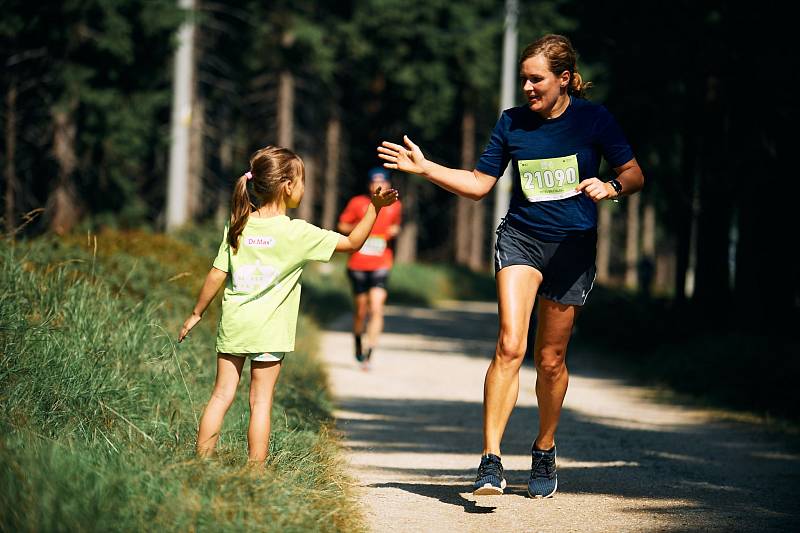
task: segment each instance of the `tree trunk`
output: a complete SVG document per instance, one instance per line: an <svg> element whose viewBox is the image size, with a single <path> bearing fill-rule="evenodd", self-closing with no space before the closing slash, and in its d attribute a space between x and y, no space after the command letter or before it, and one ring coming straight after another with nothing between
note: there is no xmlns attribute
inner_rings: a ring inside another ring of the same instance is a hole
<svg viewBox="0 0 800 533"><path fill-rule="evenodd" d="M486 259L484 242L485 238L486 225L485 216L485 205L484 201L474 202L472 208L473 212L471 217L472 231L471 250L470 254L469 267L474 271L478 271L484 269Z"/></svg>
<svg viewBox="0 0 800 533"><path fill-rule="evenodd" d="M314 212L316 193L317 156L302 156L305 169L305 192L302 200L297 209L298 217L310 223L314 223Z"/></svg>
<svg viewBox="0 0 800 533"><path fill-rule="evenodd" d="M5 163L4 172L6 184L5 185L5 212L4 216L6 231L9 236L13 233L16 225L16 195L18 188L15 165L16 139L16 107L17 91L16 80L12 79L9 84L6 99L5 142Z"/></svg>
<svg viewBox="0 0 800 533"><path fill-rule="evenodd" d="M194 18L189 16L181 26L178 33L178 47L175 51L173 64L172 99L169 163L165 220L166 229L171 232L183 225L192 217L189 198L190 166L190 148L192 133L191 129L193 104L196 92L196 37ZM180 0L180 6L188 13L194 12L195 0Z"/></svg>
<svg viewBox="0 0 800 533"><path fill-rule="evenodd" d="M732 151L735 155L734 189L738 194L738 240L736 254L735 287L736 302L741 320L737 326L762 333L797 326L797 289L794 285L799 270L796 255L790 251L797 241L792 231L796 209L793 194L770 194L769 198L755 198L760 193L755 188L790 168L795 148L793 138L783 133L791 129L794 117L787 115L783 120L772 117L736 117L741 122L732 136L737 144Z"/></svg>
<svg viewBox="0 0 800 533"><path fill-rule="evenodd" d="M464 265L468 264L471 249L470 244L470 235L471 225L470 216L472 211L471 206L472 200L458 196L456 200L455 225L455 246L454 248L455 262L460 265Z"/></svg>
<svg viewBox="0 0 800 533"><path fill-rule="evenodd" d="M724 186L727 179L726 165L728 154L725 144L727 133L725 113L719 92L719 81L713 76L709 76L706 81L706 98L701 129L702 141L702 155L699 188L700 210L698 216L697 257L694 298L702 304L715 308L728 302L730 285L728 261L730 228L732 214L731 195L732 187Z"/></svg>
<svg viewBox="0 0 800 533"><path fill-rule="evenodd" d="M332 229L336 227L336 223L338 210L338 182L341 140L341 120L337 110L329 117L326 133L326 159L324 181L322 216L322 227Z"/></svg>
<svg viewBox="0 0 800 533"><path fill-rule="evenodd" d="M455 259L457 264L464 265L469 265L472 257L472 244L476 236L473 233L474 209L475 201L457 195L456 204L456 217L455 226L456 230L455 241ZM461 168L470 170L474 163L475 141L475 115L471 108L466 107L462 117Z"/></svg>
<svg viewBox="0 0 800 533"><path fill-rule="evenodd" d="M610 257L612 237L612 208L609 202L600 202L598 206L598 224L597 261L597 282L601 284L608 284L610 281Z"/></svg>
<svg viewBox="0 0 800 533"><path fill-rule="evenodd" d="M686 113L682 138L681 163L681 172L678 178L679 187L676 193L678 210L672 218L675 228L676 243L675 262L675 299L679 305L684 303L687 298L687 289L690 267L690 258L692 251L693 220L695 216L693 207L696 169L697 169L696 122L696 117L700 112L695 100L694 91L690 91L687 97Z"/></svg>
<svg viewBox="0 0 800 533"><path fill-rule="evenodd" d="M196 220L202 209L202 188L205 163L204 150L204 131L205 127L204 102L199 96L194 95L192 106L192 117L189 146L189 163L187 181L187 202L189 221Z"/></svg>
<svg viewBox="0 0 800 533"><path fill-rule="evenodd" d="M232 179L238 178L237 172L244 172L244 169L235 169L233 165L234 155L234 130L229 116L227 113L223 123L221 139L219 141L218 155L222 174L226 179L218 180L217 204L215 214L215 219L218 225L222 225L228 220L231 210L231 188L230 183Z"/></svg>
<svg viewBox="0 0 800 533"><path fill-rule="evenodd" d="M293 74L287 70L280 71L279 80L277 111L278 145L285 148L293 149L294 145L294 134L293 130L294 120L294 106L295 90Z"/></svg>
<svg viewBox="0 0 800 533"><path fill-rule="evenodd" d="M77 106L77 100L73 102L63 108L53 108L52 113L54 131L53 146L53 152L58 165L58 176L56 185L49 197L47 203L47 208L50 230L59 235L63 235L69 232L79 220L81 213L75 186L72 177L77 165L77 157L75 151L76 127L72 116Z"/></svg>
<svg viewBox="0 0 800 533"><path fill-rule="evenodd" d="M640 228L639 218L640 194L635 194L626 198L627 206L626 236L625 259L625 285L627 288L634 289L638 287L638 273L637 269L639 262L639 250Z"/></svg>
<svg viewBox="0 0 800 533"><path fill-rule="evenodd" d="M642 251L638 266L639 284L639 289L647 295L651 293L655 277L656 261L656 225L655 208L650 197L645 197L642 221Z"/></svg>
<svg viewBox="0 0 800 533"><path fill-rule="evenodd" d="M417 213L418 191L418 185L414 177L408 176L406 180L406 184L403 197L404 217L405 222L397 240L397 249L396 258L399 263L411 263L415 261L417 256L417 247L418 225Z"/></svg>

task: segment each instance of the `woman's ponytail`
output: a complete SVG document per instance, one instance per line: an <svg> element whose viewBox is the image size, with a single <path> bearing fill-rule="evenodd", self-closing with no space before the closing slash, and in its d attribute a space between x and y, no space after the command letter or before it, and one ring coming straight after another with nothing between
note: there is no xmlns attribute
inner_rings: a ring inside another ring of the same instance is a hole
<svg viewBox="0 0 800 533"><path fill-rule="evenodd" d="M239 238L248 220L252 205L247 188L248 179L247 175L243 175L238 178L235 184L232 196L232 202L231 217L228 232L228 242L234 254L238 251Z"/></svg>
<svg viewBox="0 0 800 533"><path fill-rule="evenodd" d="M571 75L568 91L571 94L581 98L586 98L586 91L592 87L592 82L584 82L581 76L576 69Z"/></svg>

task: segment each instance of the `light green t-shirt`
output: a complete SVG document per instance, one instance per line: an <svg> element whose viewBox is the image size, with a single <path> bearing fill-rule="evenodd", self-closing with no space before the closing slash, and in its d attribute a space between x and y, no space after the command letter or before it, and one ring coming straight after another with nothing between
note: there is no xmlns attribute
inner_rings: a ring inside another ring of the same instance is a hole
<svg viewBox="0 0 800 533"><path fill-rule="evenodd" d="M222 312L217 332L216 351L224 353L287 352L294 350L296 329L301 289L300 279L304 265L310 261L329 261L341 235L333 231L325 230L299 219L293 219L282 215L268 218L249 218L241 236L237 253L233 253L227 241L227 224L213 267L228 273L222 304Z"/></svg>

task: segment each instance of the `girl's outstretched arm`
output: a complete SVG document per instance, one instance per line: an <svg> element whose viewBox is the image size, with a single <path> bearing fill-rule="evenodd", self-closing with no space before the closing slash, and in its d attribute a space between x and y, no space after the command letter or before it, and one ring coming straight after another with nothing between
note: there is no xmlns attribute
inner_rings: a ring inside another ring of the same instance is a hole
<svg viewBox="0 0 800 533"><path fill-rule="evenodd" d="M203 314L227 278L228 273L213 267L212 267L207 276L201 290L196 304L191 314L184 323L178 337L178 342L182 342L189 332L200 320Z"/></svg>
<svg viewBox="0 0 800 533"><path fill-rule="evenodd" d="M497 178L476 170L471 171L446 167L427 160L418 146L412 142L408 136L404 136L404 142L405 146L385 141L378 148L378 156L385 161L384 167L423 176L429 181L453 193L476 201L488 194L497 182Z"/></svg>
<svg viewBox="0 0 800 533"><path fill-rule="evenodd" d="M341 237L334 251L340 252L353 253L361 249L369 235L377 218L377 213L381 208L393 204L398 198L398 191L394 189L388 189L382 192L380 187L371 198L371 202L364 217L358 222L352 230L349 235Z"/></svg>

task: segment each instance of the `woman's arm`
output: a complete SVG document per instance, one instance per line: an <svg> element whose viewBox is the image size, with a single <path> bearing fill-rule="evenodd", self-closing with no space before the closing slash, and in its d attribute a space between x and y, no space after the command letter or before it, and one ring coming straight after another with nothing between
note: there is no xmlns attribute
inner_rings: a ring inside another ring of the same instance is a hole
<svg viewBox="0 0 800 533"><path fill-rule="evenodd" d="M178 337L178 343L182 341L193 327L199 322L203 314L227 278L228 273L214 267L213 266L207 275L196 304L191 314L184 323Z"/></svg>
<svg viewBox="0 0 800 533"><path fill-rule="evenodd" d="M364 216L355 226L352 230L349 235L341 237L335 249L336 252L340 252L353 253L361 249L369 235L373 227L380 209L395 202L398 198L396 189L389 189L385 191L378 190L371 198L372 200Z"/></svg>
<svg viewBox="0 0 800 533"><path fill-rule="evenodd" d="M455 194L477 201L484 197L493 187L498 179L476 170L471 171L446 167L427 160L419 147L404 135L405 147L397 144L384 141L378 149L379 157L385 160L384 167L392 169L397 169L409 173L421 175L433 183Z"/></svg>

